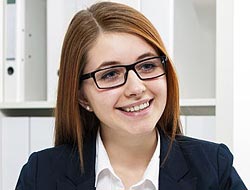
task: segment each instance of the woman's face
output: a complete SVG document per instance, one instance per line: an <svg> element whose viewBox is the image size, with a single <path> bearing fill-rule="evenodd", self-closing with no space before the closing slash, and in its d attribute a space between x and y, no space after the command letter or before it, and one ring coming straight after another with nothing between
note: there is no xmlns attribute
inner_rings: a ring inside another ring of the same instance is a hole
<svg viewBox="0 0 250 190"><path fill-rule="evenodd" d="M88 79L83 81L83 85L80 98L81 105L85 107L88 105L98 118L100 120L102 132L106 132L110 133L114 132L126 135L141 135L149 133L153 131L165 108L167 99L167 85L166 76L164 75L158 78L150 80L140 80L134 71L130 69L126 83L124 85L110 89L99 89L95 84L93 78ZM147 43L142 39L134 35L123 33L105 33L100 35L92 48L89 52L86 66L84 69L84 74L94 71L101 68L106 68L115 65L129 65L142 59L154 56L158 56L155 50Z"/></svg>

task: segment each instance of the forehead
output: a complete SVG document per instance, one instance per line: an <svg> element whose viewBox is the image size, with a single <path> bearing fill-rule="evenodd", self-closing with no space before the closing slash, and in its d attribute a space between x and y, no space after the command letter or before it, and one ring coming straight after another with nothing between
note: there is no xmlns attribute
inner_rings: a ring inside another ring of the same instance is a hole
<svg viewBox="0 0 250 190"><path fill-rule="evenodd" d="M113 61L118 62L122 64L129 64L137 60L138 57L146 53L156 54L156 52L152 46L148 44L145 40L135 35L130 34L126 33L101 33L96 40L96 41L88 53L88 59L84 70L85 72L89 72L94 70L100 66L103 62L109 62Z"/></svg>

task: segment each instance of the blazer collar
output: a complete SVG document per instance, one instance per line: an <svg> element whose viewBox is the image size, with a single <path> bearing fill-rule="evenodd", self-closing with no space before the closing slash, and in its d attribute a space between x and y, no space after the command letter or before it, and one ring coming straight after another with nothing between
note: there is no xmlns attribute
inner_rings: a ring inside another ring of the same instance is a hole
<svg viewBox="0 0 250 190"><path fill-rule="evenodd" d="M95 185L95 165L96 145L95 140L96 138L94 134L93 136L85 141L83 149L84 149L84 170L82 173L80 170L79 155L77 151L73 151L71 156L69 162L66 167L66 175L61 178L57 181L57 189L60 190L62 189L67 190L84 190L82 189L94 190L95 188L94 183Z"/></svg>
<svg viewBox="0 0 250 190"><path fill-rule="evenodd" d="M170 139L169 137L165 137L163 133L161 132L160 131L161 139L161 150L160 159L161 167L160 165L159 185L159 189L168 189L175 190L179 189L192 190L196 190L197 178L191 174L190 169L185 158L182 150L178 142L179 141L174 140L171 149L167 158L165 162L163 162L167 154L170 144Z"/></svg>
<svg viewBox="0 0 250 190"><path fill-rule="evenodd" d="M166 189L177 190L181 189L190 190L196 190L197 178L191 174L190 170L178 141L174 140L169 154L166 161L163 163L165 157L169 148L170 143L170 139L164 135L160 130L161 146L160 159L161 167L160 165L159 184L159 190ZM85 165L83 174L80 172L79 165L79 157L77 151L74 151L73 156L71 156L70 162L67 166L67 171L65 176L61 178L57 181L57 189L72 190L80 190L82 189L95 190L94 183L95 185L95 169L96 141L96 137L94 134L90 139L86 141L84 148L84 157Z"/></svg>

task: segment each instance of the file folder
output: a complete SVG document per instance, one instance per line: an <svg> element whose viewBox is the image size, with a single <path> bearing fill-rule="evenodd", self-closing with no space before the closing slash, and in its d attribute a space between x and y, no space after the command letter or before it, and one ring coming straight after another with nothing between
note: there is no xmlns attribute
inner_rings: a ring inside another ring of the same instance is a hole
<svg viewBox="0 0 250 190"><path fill-rule="evenodd" d="M6 49L3 70L4 79L3 80L3 101L6 102L39 101L46 100L46 27L46 1L36 1L18 0L4 5L5 9L5 24L4 39L6 39L4 49Z"/></svg>
<svg viewBox="0 0 250 190"><path fill-rule="evenodd" d="M3 39L4 30L5 26L4 28L4 2L2 1L0 1L0 103L3 102L3 71L4 55L4 37Z"/></svg>
<svg viewBox="0 0 250 190"><path fill-rule="evenodd" d="M69 24L74 15L79 9L81 4L79 0L67 1L69 0L55 0L51 1L47 1L47 101L55 101L57 93L58 76L59 70L60 59L62 46L65 34L67 30Z"/></svg>
<svg viewBox="0 0 250 190"><path fill-rule="evenodd" d="M6 17L4 20L4 39L6 39L3 47L5 51L4 50L5 55L2 56L4 57L3 64L3 102L15 102L24 100L24 80L23 75L24 77L24 24L25 26L24 19L24 1L19 0L18 3L11 3L3 5L4 11L4 17Z"/></svg>
<svg viewBox="0 0 250 190"><path fill-rule="evenodd" d="M24 53L25 57L24 72L24 97L25 101L46 101L46 76L47 78L46 71L46 44L46 5L47 1L41 0L25 0L25 33L24 42L25 46Z"/></svg>

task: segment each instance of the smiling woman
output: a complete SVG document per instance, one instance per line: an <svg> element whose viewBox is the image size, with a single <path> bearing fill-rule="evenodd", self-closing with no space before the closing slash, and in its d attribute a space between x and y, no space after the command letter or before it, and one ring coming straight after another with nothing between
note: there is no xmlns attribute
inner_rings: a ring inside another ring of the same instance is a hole
<svg viewBox="0 0 250 190"><path fill-rule="evenodd" d="M84 69L84 73L94 72L94 80L84 80L81 87L79 101L82 107L89 106L100 121L100 131L104 141L114 140L116 142L115 138L105 138L112 133L114 137L127 144L126 139L132 140L134 137L138 142L139 138L138 135L142 136L146 134L155 136L155 127L163 112L166 106L167 94L167 85L164 66L165 62L165 58L157 57L157 52L146 41L139 37L131 34L107 32L98 36L95 43L88 53L88 61ZM103 68L103 63L112 63L113 66L106 66ZM143 109L139 109L145 105L150 105ZM131 44L133 44L134 49L131 50ZM110 97L104 101L104 97ZM119 48L116 47L119 43ZM130 110L128 113L126 110ZM132 143L130 146L133 147Z"/></svg>
<svg viewBox="0 0 250 190"><path fill-rule="evenodd" d="M232 155L225 145L189 138L182 135L179 114L179 94L177 77L171 60L156 29L141 13L125 5L108 2L93 4L89 9L78 12L71 22L66 34L62 50L56 112L55 147L32 154L22 170L17 185L16 189L21 190L50 190L54 189L111 190L117 189L134 190L142 189L147 190L169 189L173 190L186 189L224 189L244 190L246 188L232 165Z"/></svg>

